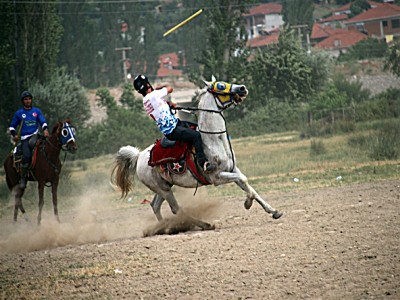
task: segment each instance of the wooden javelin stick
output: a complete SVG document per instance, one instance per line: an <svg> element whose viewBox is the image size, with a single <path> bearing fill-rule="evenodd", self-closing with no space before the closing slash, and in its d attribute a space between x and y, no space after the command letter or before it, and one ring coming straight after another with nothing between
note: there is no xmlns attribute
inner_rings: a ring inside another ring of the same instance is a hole
<svg viewBox="0 0 400 300"><path fill-rule="evenodd" d="M203 12L203 9L201 9L195 13L180 23L169 30L163 34L164 37L171 33L188 22L194 18L196 17Z"/></svg>

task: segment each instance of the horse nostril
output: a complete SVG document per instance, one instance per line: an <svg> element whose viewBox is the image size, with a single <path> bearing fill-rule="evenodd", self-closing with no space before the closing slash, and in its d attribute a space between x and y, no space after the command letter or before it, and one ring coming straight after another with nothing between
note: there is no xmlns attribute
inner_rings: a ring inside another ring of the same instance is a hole
<svg viewBox="0 0 400 300"><path fill-rule="evenodd" d="M238 89L242 92L243 92L247 89L246 88L245 86L240 86L240 89Z"/></svg>

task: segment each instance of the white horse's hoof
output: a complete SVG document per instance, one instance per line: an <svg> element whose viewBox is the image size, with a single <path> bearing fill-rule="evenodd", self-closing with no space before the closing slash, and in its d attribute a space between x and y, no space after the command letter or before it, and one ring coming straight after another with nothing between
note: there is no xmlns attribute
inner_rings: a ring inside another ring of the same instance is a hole
<svg viewBox="0 0 400 300"><path fill-rule="evenodd" d="M272 216L274 220L275 219L279 219L283 214L282 212L276 211L275 211Z"/></svg>
<svg viewBox="0 0 400 300"><path fill-rule="evenodd" d="M246 208L247 210L250 209L253 203L253 199L247 198L244 203L245 210Z"/></svg>

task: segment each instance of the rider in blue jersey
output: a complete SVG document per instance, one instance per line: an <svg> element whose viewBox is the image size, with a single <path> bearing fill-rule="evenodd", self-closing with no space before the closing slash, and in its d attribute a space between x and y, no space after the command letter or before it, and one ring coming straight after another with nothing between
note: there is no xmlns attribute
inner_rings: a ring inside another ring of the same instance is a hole
<svg viewBox="0 0 400 300"><path fill-rule="evenodd" d="M143 104L147 114L154 119L159 129L169 140L176 141L183 141L191 144L195 147L197 160L198 163L205 173L211 173L216 170L216 165L208 161L204 153L202 142L201 134L197 131L187 127L172 113L170 107L176 107L176 104L170 101L166 101L165 97L173 91L173 88L169 86L165 86L154 89L149 82L147 77L144 75L137 75L134 80L134 87L143 97Z"/></svg>
<svg viewBox="0 0 400 300"><path fill-rule="evenodd" d="M21 168L21 176L20 187L25 189L27 180L27 172L31 161L33 145L29 141L34 138L36 139L40 126L43 131L44 136L48 137L49 135L47 123L40 109L32 106L32 95L28 91L24 91L20 97L23 107L17 111L14 115L9 128L10 133L15 143L21 140L21 146L23 154ZM18 133L16 132L18 127Z"/></svg>

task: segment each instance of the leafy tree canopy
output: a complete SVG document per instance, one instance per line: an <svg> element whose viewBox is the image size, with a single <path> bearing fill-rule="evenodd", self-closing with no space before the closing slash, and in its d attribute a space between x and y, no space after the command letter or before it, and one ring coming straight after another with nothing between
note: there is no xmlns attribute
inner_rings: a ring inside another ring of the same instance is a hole
<svg viewBox="0 0 400 300"><path fill-rule="evenodd" d="M396 41L398 42L392 44L389 49L387 56L385 58L385 67L384 65L385 70L389 70L394 74L399 77L400 77L400 41Z"/></svg>
<svg viewBox="0 0 400 300"><path fill-rule="evenodd" d="M90 117L90 112L89 105L85 90L82 86L77 78L66 73L65 69L63 68L55 72L49 81L44 84L37 82L31 86L30 90L34 97L34 105L40 107L46 118L50 127L59 121L67 118L71 118L74 125L79 126L83 125L86 120Z"/></svg>

